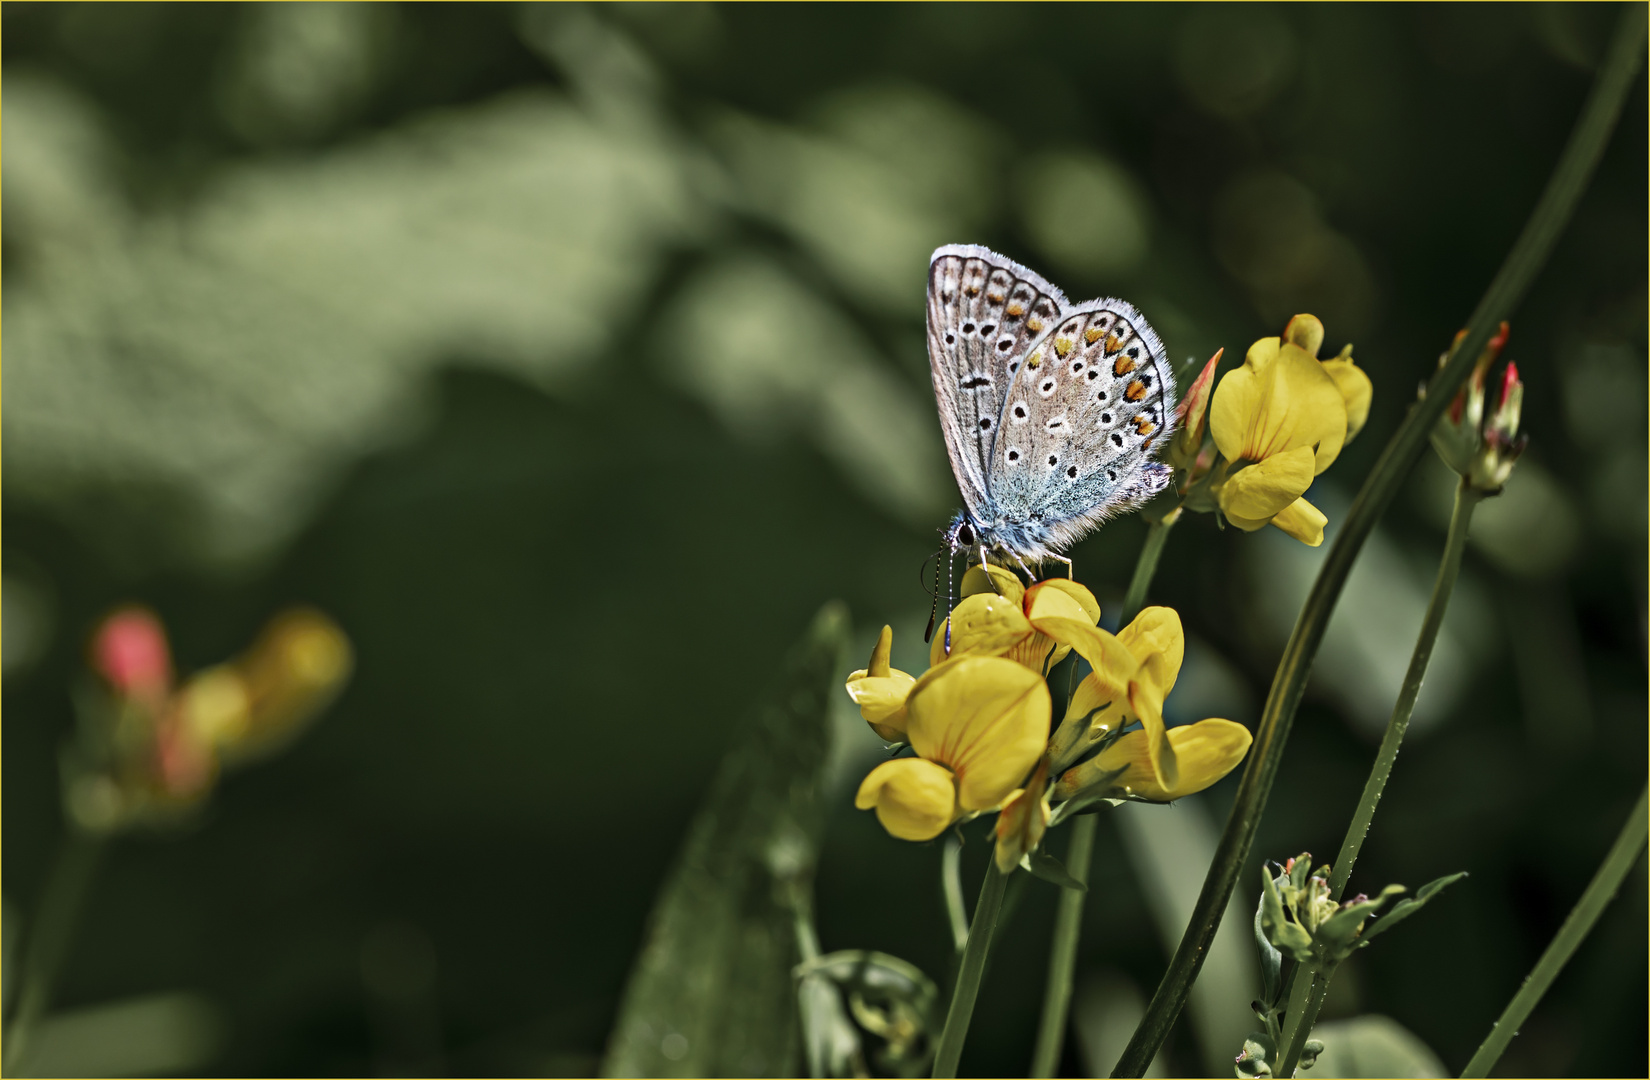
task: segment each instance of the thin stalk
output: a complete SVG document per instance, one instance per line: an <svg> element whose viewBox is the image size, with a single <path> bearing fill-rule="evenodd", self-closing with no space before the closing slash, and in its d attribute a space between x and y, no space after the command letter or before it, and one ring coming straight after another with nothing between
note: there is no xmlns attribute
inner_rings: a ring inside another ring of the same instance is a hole
<svg viewBox="0 0 1650 1080"><path fill-rule="evenodd" d="M1643 790L1617 838L1586 890L1517 993L1510 1002L1462 1073L1461 1078L1485 1077L1578 947L1591 930L1646 846L1647 838L1646 814L1650 791L1649 787Z"/></svg>
<svg viewBox="0 0 1650 1080"><path fill-rule="evenodd" d="M1373 766L1334 863L1329 882L1330 896L1338 901L1351 874L1406 733L1460 569L1472 514L1485 494L1463 480L1457 487L1444 550L1433 590L1406 674Z"/></svg>
<svg viewBox="0 0 1650 1080"><path fill-rule="evenodd" d="M987 862L985 879L969 932L957 981L937 1049L933 1073L934 1078L954 1078L978 993L986 961L1009 875L998 872L994 859Z"/></svg>
<svg viewBox="0 0 1650 1080"><path fill-rule="evenodd" d="M947 840L942 852L942 886L955 952L960 954L964 951L969 935L967 912L961 886L960 867L961 843L954 837Z"/></svg>
<svg viewBox="0 0 1650 1080"><path fill-rule="evenodd" d="M1304 1023L1291 1027L1286 1026L1280 1042L1282 1053L1275 1075L1284 1078L1293 1077L1311 1030L1311 1023ZM1308 975L1303 984L1309 988L1303 1011L1315 1018L1326 999L1333 968L1328 968Z"/></svg>
<svg viewBox="0 0 1650 1080"><path fill-rule="evenodd" d="M1046 1078L1055 1076L1061 1052L1072 987L1085 893L1076 890L1062 889L1057 911L1043 1008L1030 1077ZM1098 814L1082 814L1073 821L1065 868L1078 881L1087 883L1098 819Z"/></svg>
<svg viewBox="0 0 1650 1080"><path fill-rule="evenodd" d="M1469 320L1467 336L1427 386L1425 398L1414 406L1382 452L1338 531L1283 652L1227 822L1182 941L1112 1075L1141 1077L1181 1011L1249 854L1309 673L1331 614L1365 540L1427 446L1431 430L1491 336L1524 295L1571 216L1607 144L1637 70L1645 39L1646 5L1624 5L1623 16L1581 116L1529 221Z"/></svg>
<svg viewBox="0 0 1650 1080"><path fill-rule="evenodd" d="M1329 884L1331 898L1339 900L1349 879L1404 739L1459 572L1473 512L1485 495L1463 480L1457 487L1444 550L1433 589L1408 668L1376 758L1332 868ZM1304 980L1298 967L1291 977L1281 1046L1303 1044L1319 1012L1310 1002L1323 1000L1331 974L1328 970ZM1279 1059L1277 1076L1292 1076L1296 1060L1286 1054Z"/></svg>
<svg viewBox="0 0 1650 1080"><path fill-rule="evenodd" d="M1030 1076L1037 1078L1054 1077L1061 1053L1071 996L1086 892L1062 888L1059 897L1042 1013ZM1122 605L1118 628L1128 625L1141 610L1169 532L1179 516L1178 508L1160 520L1151 522ZM1066 869L1077 881L1087 883L1099 816L1093 813L1078 815L1072 824Z"/></svg>
<svg viewBox="0 0 1650 1080"><path fill-rule="evenodd" d="M64 835L36 909L23 964L22 984L17 1012L5 1034L2 1071L12 1073L24 1057L36 1027L50 1003L55 981L92 879L104 841L103 837L70 826Z"/></svg>

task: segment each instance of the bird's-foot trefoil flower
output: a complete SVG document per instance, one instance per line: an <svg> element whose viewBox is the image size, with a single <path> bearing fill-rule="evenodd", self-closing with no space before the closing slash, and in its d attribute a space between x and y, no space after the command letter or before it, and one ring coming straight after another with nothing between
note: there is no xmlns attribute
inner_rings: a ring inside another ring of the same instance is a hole
<svg viewBox="0 0 1650 1080"><path fill-rule="evenodd" d="M906 700L906 737L917 757L899 757L878 766L863 780L855 800L860 809L875 809L880 822L894 835L909 840L931 840L959 817L997 809L1029 774L1046 748L1052 705L1043 676L1005 657L969 654L941 663L915 682Z"/></svg>
<svg viewBox="0 0 1650 1080"><path fill-rule="evenodd" d="M1215 390L1209 408L1209 427L1224 464L1215 468L1209 488L1225 520L1249 532L1271 524L1312 547L1321 544L1326 517L1303 497L1317 475L1326 470L1367 417L1372 387L1367 375L1352 362L1350 345L1327 363L1315 358L1323 339L1323 326L1314 316L1302 314L1291 319L1281 337L1261 339L1250 346L1243 365L1223 376Z"/></svg>
<svg viewBox="0 0 1650 1080"><path fill-rule="evenodd" d="M1162 714L1163 704L1176 681L1184 656L1184 631L1178 615L1167 607L1148 607L1115 637L1135 662L1134 670L1121 680L1098 668L1079 685L1053 743L1056 767L1062 769L1054 790L1054 799L1126 798L1163 802L1202 790L1226 775L1244 756L1252 738L1243 726L1218 718L1171 729L1166 727ZM1098 754L1070 768L1064 767L1095 744L1104 744ZM1137 721L1138 729L1124 731Z"/></svg>

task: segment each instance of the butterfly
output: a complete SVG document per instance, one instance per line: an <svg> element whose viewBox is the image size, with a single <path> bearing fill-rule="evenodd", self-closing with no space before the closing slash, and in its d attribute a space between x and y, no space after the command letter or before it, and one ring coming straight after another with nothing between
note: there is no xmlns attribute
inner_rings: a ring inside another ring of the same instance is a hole
<svg viewBox="0 0 1650 1080"><path fill-rule="evenodd" d="M933 385L948 454L965 506L949 523L944 538L952 553L974 547L1026 564L1064 558L1061 553L1105 520L1138 507L1168 485L1173 470L1153 457L1173 432L1176 389L1165 351L1155 332L1132 305L1109 297L1074 304L1040 275L981 246L948 244L932 253L927 288L927 340Z"/></svg>

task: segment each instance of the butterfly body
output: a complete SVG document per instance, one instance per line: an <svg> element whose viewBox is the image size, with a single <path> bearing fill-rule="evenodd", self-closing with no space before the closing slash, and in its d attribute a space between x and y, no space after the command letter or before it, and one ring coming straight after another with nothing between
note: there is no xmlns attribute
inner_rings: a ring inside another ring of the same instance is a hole
<svg viewBox="0 0 1650 1080"><path fill-rule="evenodd" d="M1028 564L1055 557L1104 520L1138 506L1169 484L1170 469L1153 458L1172 432L1175 387L1165 351L1154 331L1129 303L1109 298L1073 304L1041 276L981 246L950 244L931 257L927 296L927 335L932 377L948 453L965 505L945 533L952 550L976 545Z"/></svg>

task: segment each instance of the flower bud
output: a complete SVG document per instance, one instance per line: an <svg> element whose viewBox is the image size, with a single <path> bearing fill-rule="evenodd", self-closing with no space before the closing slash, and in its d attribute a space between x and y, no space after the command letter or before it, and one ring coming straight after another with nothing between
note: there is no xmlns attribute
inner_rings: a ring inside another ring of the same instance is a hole
<svg viewBox="0 0 1650 1080"><path fill-rule="evenodd" d="M1481 353L1466 384L1457 393L1432 432L1432 445L1447 465L1478 490L1491 495L1501 491L1528 439L1518 434L1523 390L1515 364L1510 362L1502 374L1493 400L1486 412L1486 382L1488 371L1506 345L1510 327L1505 321ZM1440 358L1440 366L1446 364L1455 347ZM1456 336L1456 347L1466 335L1465 329Z"/></svg>

